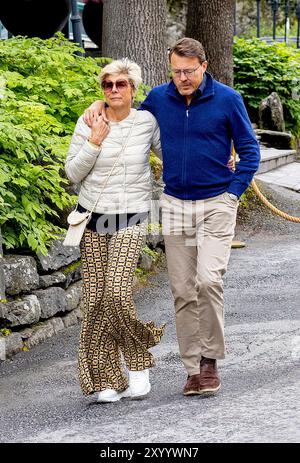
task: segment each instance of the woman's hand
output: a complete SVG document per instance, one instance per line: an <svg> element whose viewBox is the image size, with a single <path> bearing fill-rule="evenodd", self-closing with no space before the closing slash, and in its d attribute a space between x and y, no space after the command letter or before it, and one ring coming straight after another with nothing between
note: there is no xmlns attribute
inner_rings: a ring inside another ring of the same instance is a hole
<svg viewBox="0 0 300 463"><path fill-rule="evenodd" d="M92 131L91 136L88 140L92 143L100 146L101 144L108 134L110 130L110 128L107 122L105 122L102 116L97 115L95 118L94 116L91 126Z"/></svg>
<svg viewBox="0 0 300 463"><path fill-rule="evenodd" d="M235 161L234 156L231 156L230 159L227 164L227 166L233 173L235 170Z"/></svg>
<svg viewBox="0 0 300 463"><path fill-rule="evenodd" d="M90 127L92 127L92 125L95 119L96 119L101 115L103 119L107 124L108 120L106 116L105 105L104 101L98 100L93 103L84 111L83 118L85 123Z"/></svg>

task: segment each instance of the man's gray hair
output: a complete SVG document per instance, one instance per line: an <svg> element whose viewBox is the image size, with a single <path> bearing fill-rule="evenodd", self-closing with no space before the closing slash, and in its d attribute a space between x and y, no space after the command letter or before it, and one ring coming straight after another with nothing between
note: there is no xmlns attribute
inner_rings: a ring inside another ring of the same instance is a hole
<svg viewBox="0 0 300 463"><path fill-rule="evenodd" d="M141 69L139 65L132 61L127 58L123 58L125 59L115 60L105 66L101 71L99 76L100 84L103 82L108 75L113 75L115 76L121 74L127 74L129 80L132 84L135 90L137 90L139 86L142 82Z"/></svg>

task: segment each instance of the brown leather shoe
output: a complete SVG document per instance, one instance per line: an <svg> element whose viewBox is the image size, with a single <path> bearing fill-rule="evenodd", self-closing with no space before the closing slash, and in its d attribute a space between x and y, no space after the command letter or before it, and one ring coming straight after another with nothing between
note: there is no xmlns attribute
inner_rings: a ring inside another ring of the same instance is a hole
<svg viewBox="0 0 300 463"><path fill-rule="evenodd" d="M196 374L194 375L188 376L187 382L184 388L183 394L186 396L189 395L197 395L202 393L200 389L200 381L199 383L200 378L200 374Z"/></svg>
<svg viewBox="0 0 300 463"><path fill-rule="evenodd" d="M200 394L207 395L212 395L218 392L221 386L221 383L218 375L217 364L216 359L212 359L208 358L202 356L200 363L200 376L199 380L200 384Z"/></svg>

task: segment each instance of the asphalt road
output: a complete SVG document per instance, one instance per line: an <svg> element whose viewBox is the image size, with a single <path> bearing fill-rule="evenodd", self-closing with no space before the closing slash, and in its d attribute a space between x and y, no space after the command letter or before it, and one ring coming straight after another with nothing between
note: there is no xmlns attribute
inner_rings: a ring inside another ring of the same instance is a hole
<svg viewBox="0 0 300 463"><path fill-rule="evenodd" d="M77 381L76 358L80 327L72 327L25 353L20 353L12 360L0 364L0 442L83 442L114 443L142 442L147 443L164 442L168 443L241 442L300 442L299 385L300 333L299 307L300 303L300 225L284 226L270 217L266 226L251 228L251 221L237 228L237 236L246 239L246 248L232 250L229 268L225 281L226 334L228 354L227 359L218 363L223 385L220 394L212 398L184 397L182 393L186 375L178 355L173 314L173 305L166 272L162 271L151 279L151 284L135 296L140 317L145 320L153 319L159 324L166 321L168 325L162 344L153 349L157 356L157 365L151 372L152 392L142 401L123 400L114 404L96 404L94 396L86 397L82 395ZM285 198L288 205L291 198Z"/></svg>

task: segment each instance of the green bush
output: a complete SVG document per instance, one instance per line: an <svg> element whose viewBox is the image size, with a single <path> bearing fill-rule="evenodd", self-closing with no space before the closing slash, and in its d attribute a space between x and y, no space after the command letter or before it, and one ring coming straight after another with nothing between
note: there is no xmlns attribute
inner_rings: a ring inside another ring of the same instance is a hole
<svg viewBox="0 0 300 463"><path fill-rule="evenodd" d="M97 81L100 67L107 59L85 58L77 55L78 47L65 39L61 33L55 37L47 40L18 37L0 41L0 225L5 249L29 248L36 252L47 253L47 245L64 231L60 226L60 213L65 207L75 203L75 196L67 193L65 187L68 183L64 174L64 162L75 123L86 107L96 99L104 97ZM137 94L137 101L143 99L143 88Z"/></svg>
<svg viewBox="0 0 300 463"><path fill-rule="evenodd" d="M252 121L258 121L258 108L261 101L274 91L278 93L284 108L284 114L287 130L290 130L295 136L300 136L300 50L286 44L273 42L269 44L258 39L246 39L236 38L234 45L234 86L242 95L249 111L250 117Z"/></svg>

